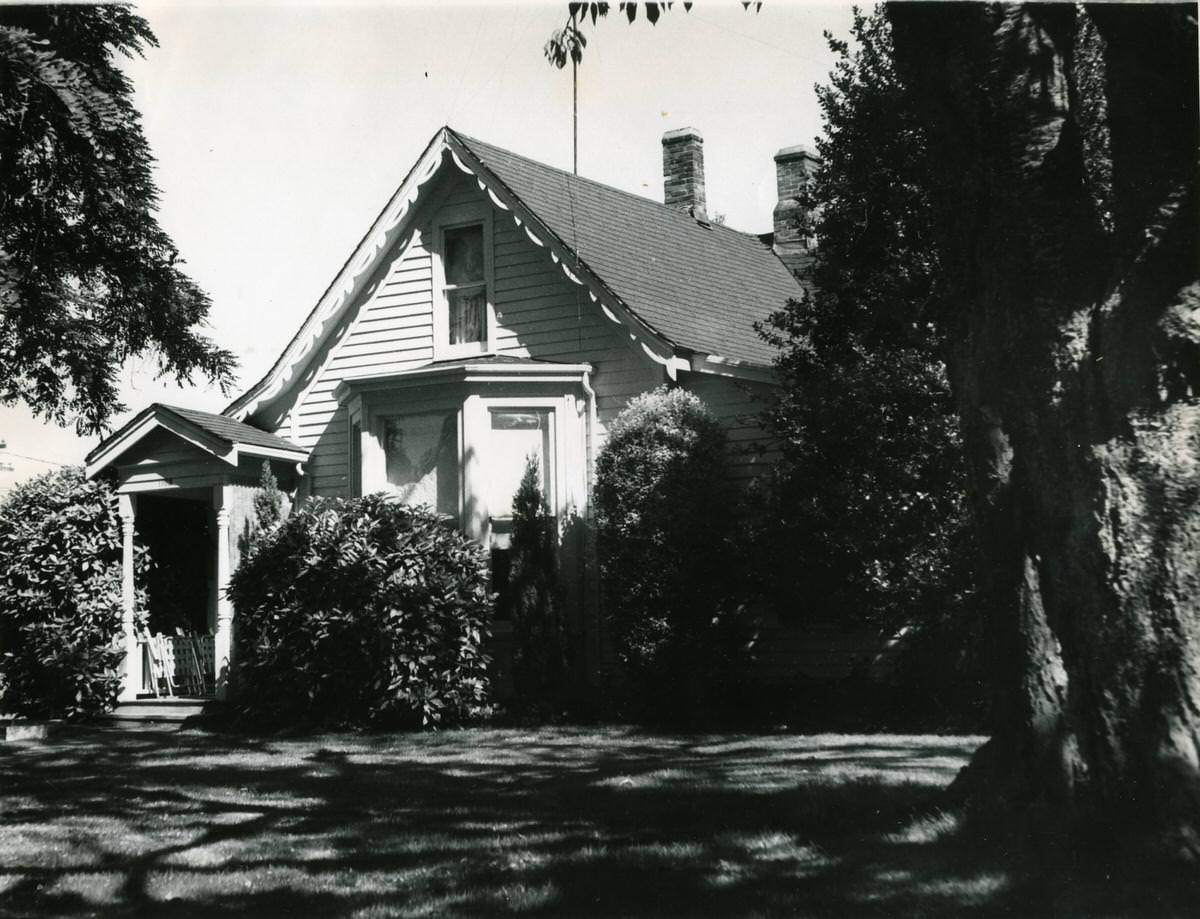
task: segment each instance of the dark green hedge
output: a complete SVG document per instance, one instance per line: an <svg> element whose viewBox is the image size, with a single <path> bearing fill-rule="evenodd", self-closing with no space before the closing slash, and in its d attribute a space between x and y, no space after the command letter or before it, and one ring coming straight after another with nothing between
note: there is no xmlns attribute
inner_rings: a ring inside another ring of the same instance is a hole
<svg viewBox="0 0 1200 919"><path fill-rule="evenodd" d="M254 720L273 724L304 723L369 726L432 726L462 721L480 712L487 701L487 658L484 650L491 613L486 557L478 546L427 509L408 507L379 494L353 500L311 499L256 544L232 577L229 594L237 610L235 624L236 693L240 710Z"/></svg>
<svg viewBox="0 0 1200 919"><path fill-rule="evenodd" d="M734 500L726 481L724 430L696 396L684 390L661 388L634 398L614 422L597 462L596 500L598 537L607 612L620 658L652 709L661 713L703 702L733 673L742 637L737 621L740 574L728 541L732 532Z"/></svg>
<svg viewBox="0 0 1200 919"><path fill-rule="evenodd" d="M85 481L82 470L72 467L44 474L17 486L0 504L0 710L31 717L81 717L104 713L114 707L120 688L119 666L123 660L121 586L121 535L116 496L109 484ZM136 567L144 574L149 560L139 549ZM139 619L145 598L139 593Z"/></svg>

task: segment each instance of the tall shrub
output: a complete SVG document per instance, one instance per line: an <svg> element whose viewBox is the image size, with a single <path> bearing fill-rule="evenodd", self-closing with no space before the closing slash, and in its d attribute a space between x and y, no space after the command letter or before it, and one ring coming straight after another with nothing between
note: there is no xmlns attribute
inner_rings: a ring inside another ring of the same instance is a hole
<svg viewBox="0 0 1200 919"><path fill-rule="evenodd" d="M965 507L965 463L940 338L933 321L943 294L943 271L934 245L925 144L910 98L895 72L890 29L882 10L855 13L850 40L825 36L838 61L827 85L816 88L825 132L816 144L822 159L804 195L818 244L806 273L811 293L775 312L762 329L766 340L780 349L775 363L779 385L763 419L781 446L768 531L758 549L766 582L784 605L803 595L806 614L865 619L893 631L963 602L972 585L973 554Z"/></svg>
<svg viewBox="0 0 1200 919"><path fill-rule="evenodd" d="M736 572L731 569L726 542L731 517L724 473L724 432L697 397L681 389L661 388L634 398L613 423L609 437L597 460L596 501L598 538L607 611L619 657L635 681L658 692L657 700L666 707L705 691L720 675L721 665L732 652L729 609Z"/></svg>
<svg viewBox="0 0 1200 919"><path fill-rule="evenodd" d="M276 723L299 721L351 725L434 726L466 719L486 703L488 662L484 650L491 610L485 557L478 546L426 508L412 508L379 494L352 500L310 500L257 542L230 579L229 594L239 613L235 635L240 705L251 718Z"/></svg>
<svg viewBox="0 0 1200 919"><path fill-rule="evenodd" d="M760 572L756 580L780 615L794 623L817 619L868 624L890 635L905 630L903 691L880 690L906 706L968 717L980 706L980 644L978 607L975 599L976 555L966 499L966 464L937 318L946 307L944 272L935 241L930 189L935 185L912 95L896 73L891 31L882 7L872 12L856 11L848 40L825 36L836 63L827 83L816 88L825 130L816 143L821 160L802 198L811 215L806 230L819 240L804 274L810 293L772 313L761 332L779 351L775 364L778 383L763 419L782 451L772 475L764 480L758 526L743 541Z"/></svg>
<svg viewBox="0 0 1200 919"><path fill-rule="evenodd" d="M0 504L0 710L32 717L81 717L103 713L114 706L120 689L119 667L123 659L122 634L122 538L115 492L107 483L86 481L81 469L72 467L50 472L18 485ZM149 564L145 552L139 549L135 560L137 573L144 573ZM138 593L138 617L144 614L144 596Z"/></svg>
<svg viewBox="0 0 1200 919"><path fill-rule="evenodd" d="M514 689L519 703L530 709L557 709L563 702L567 671L562 619L557 545L558 536L555 518L548 513L539 483L538 460L531 455L513 501L510 586L514 635L513 666Z"/></svg>

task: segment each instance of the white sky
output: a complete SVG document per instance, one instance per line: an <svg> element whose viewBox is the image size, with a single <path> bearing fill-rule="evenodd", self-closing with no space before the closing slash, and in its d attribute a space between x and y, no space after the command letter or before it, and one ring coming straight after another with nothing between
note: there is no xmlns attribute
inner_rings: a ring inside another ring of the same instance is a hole
<svg viewBox="0 0 1200 919"><path fill-rule="evenodd" d="M561 168L571 168L571 77L546 63L541 46L566 17L566 3L471 6L331 2L227 4L176 1L138 4L161 44L128 66L151 149L157 158L161 224L178 246L191 276L212 298L209 335L238 356L240 387L252 385L269 368L437 129L443 125ZM652 28L640 17L631 27L616 11L592 29L579 76L579 170L585 176L661 201L661 134L667 130L692 125L704 134L708 209L741 230L769 230L775 197L773 153L781 147L811 142L821 127L813 85L825 81L833 63L821 30L846 37L852 16L849 4L767 2L755 15L733 0L697 4L686 15L679 4ZM47 462L76 463L98 442L39 422L21 406L0 409L0 467L0 494L21 479L53 467ZM133 413L155 400L219 412L231 399L206 386L183 389L155 382L150 361L124 369L123 397Z"/></svg>

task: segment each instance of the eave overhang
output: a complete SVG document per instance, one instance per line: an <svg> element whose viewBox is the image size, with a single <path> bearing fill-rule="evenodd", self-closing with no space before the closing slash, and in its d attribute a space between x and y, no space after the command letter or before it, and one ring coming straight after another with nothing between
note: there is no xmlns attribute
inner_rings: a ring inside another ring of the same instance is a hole
<svg viewBox="0 0 1200 919"><path fill-rule="evenodd" d="M773 367L721 357L717 355L694 352L690 356L688 369L694 373L701 373L740 379L748 381L774 385L778 383L778 377Z"/></svg>
<svg viewBox="0 0 1200 919"><path fill-rule="evenodd" d="M452 384L501 384L516 383L528 385L544 384L581 385L592 371L592 366L586 363L568 364L537 363L521 364L473 362L467 361L446 366L428 365L395 373L343 380L334 391L334 397L340 405L352 396L387 391Z"/></svg>

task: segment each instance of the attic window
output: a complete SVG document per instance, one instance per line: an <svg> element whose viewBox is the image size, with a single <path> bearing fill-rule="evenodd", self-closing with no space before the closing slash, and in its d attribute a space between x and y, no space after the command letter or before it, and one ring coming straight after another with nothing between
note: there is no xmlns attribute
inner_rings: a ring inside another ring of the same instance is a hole
<svg viewBox="0 0 1200 919"><path fill-rule="evenodd" d="M444 292L447 303L448 332L447 343L452 347L477 345L481 350L487 346L487 277L484 249L484 228L482 223L445 229L443 238L445 279Z"/></svg>

